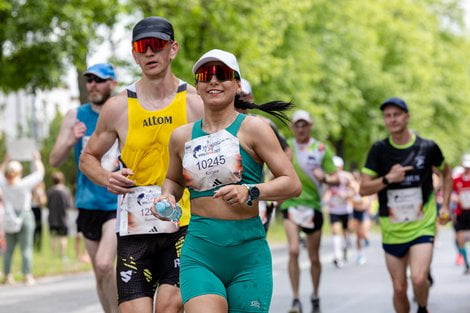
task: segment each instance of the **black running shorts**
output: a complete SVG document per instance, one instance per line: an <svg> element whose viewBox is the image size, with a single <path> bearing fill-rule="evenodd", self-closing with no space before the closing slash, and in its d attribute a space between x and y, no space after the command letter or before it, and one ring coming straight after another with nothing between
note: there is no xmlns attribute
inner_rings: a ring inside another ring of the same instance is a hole
<svg viewBox="0 0 470 313"><path fill-rule="evenodd" d="M151 234L123 236L118 235L117 244L117 278L118 300L119 304L126 301L144 297L148 297L153 298L156 288L162 284L169 284L179 287L180 253L186 235L187 227L182 227L178 232L169 234Z"/></svg>

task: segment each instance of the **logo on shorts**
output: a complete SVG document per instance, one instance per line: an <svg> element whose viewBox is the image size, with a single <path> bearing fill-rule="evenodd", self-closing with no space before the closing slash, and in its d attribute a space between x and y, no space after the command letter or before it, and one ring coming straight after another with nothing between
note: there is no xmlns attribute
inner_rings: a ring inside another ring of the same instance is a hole
<svg viewBox="0 0 470 313"><path fill-rule="evenodd" d="M120 272L121 280L125 282L125 283L129 282L132 277L132 270L127 270L129 271L122 271Z"/></svg>
<svg viewBox="0 0 470 313"><path fill-rule="evenodd" d="M256 300L253 301L252 300L250 305L251 307L260 308L261 306L260 302Z"/></svg>

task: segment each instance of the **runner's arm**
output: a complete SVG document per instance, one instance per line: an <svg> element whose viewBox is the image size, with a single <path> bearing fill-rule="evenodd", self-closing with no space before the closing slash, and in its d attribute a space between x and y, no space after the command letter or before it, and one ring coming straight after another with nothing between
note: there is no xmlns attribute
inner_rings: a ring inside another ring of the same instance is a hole
<svg viewBox="0 0 470 313"><path fill-rule="evenodd" d="M81 171L91 180L95 183L106 187L111 192L117 194L123 194L129 192L129 188L134 186L134 182L126 177L133 174L131 169L125 168L115 172L108 171L101 166L101 158L113 145L118 136L115 130L115 124L120 122L120 117L123 112L122 105L123 100L117 96L109 99L104 105L101 111L96 127L95 131L90 138L86 146L84 151L81 155L79 165Z"/></svg>
<svg viewBox="0 0 470 313"><path fill-rule="evenodd" d="M76 109L70 109L66 114L62 122L58 137L57 137L49 158L49 164L54 167L58 167L64 162L68 155L71 150L78 139L74 133L74 127L77 121L77 114Z"/></svg>
<svg viewBox="0 0 470 313"><path fill-rule="evenodd" d="M267 182L256 184L260 191L260 200L282 200L298 196L302 189L300 181L287 154L282 149L274 132L268 123L255 117L247 117L244 122L241 129L244 133L243 137L247 138L252 145L253 150L261 161L264 161L275 178Z"/></svg>
<svg viewBox="0 0 470 313"><path fill-rule="evenodd" d="M441 206L440 214L450 214L449 211L449 207L452 189L453 187L453 182L451 174L451 170L448 164L446 162L440 169L436 167L433 167L433 171L439 175L442 183L443 199L442 208Z"/></svg>

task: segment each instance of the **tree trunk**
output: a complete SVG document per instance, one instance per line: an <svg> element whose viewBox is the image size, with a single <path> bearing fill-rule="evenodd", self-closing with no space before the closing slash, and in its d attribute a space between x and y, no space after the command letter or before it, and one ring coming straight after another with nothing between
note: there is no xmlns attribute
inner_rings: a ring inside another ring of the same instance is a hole
<svg viewBox="0 0 470 313"><path fill-rule="evenodd" d="M80 104L83 104L88 102L88 94L86 88L86 83L85 79L83 75L83 71L82 71L77 68L76 70L77 74L77 79L79 91L79 94Z"/></svg>

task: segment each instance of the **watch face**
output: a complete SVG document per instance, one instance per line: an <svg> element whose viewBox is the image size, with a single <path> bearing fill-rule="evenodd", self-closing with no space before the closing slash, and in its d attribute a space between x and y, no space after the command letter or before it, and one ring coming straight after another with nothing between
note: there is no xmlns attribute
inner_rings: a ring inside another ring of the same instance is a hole
<svg viewBox="0 0 470 313"><path fill-rule="evenodd" d="M255 186L254 186L250 188L250 196L251 200L255 200L259 198L260 193L259 189Z"/></svg>

